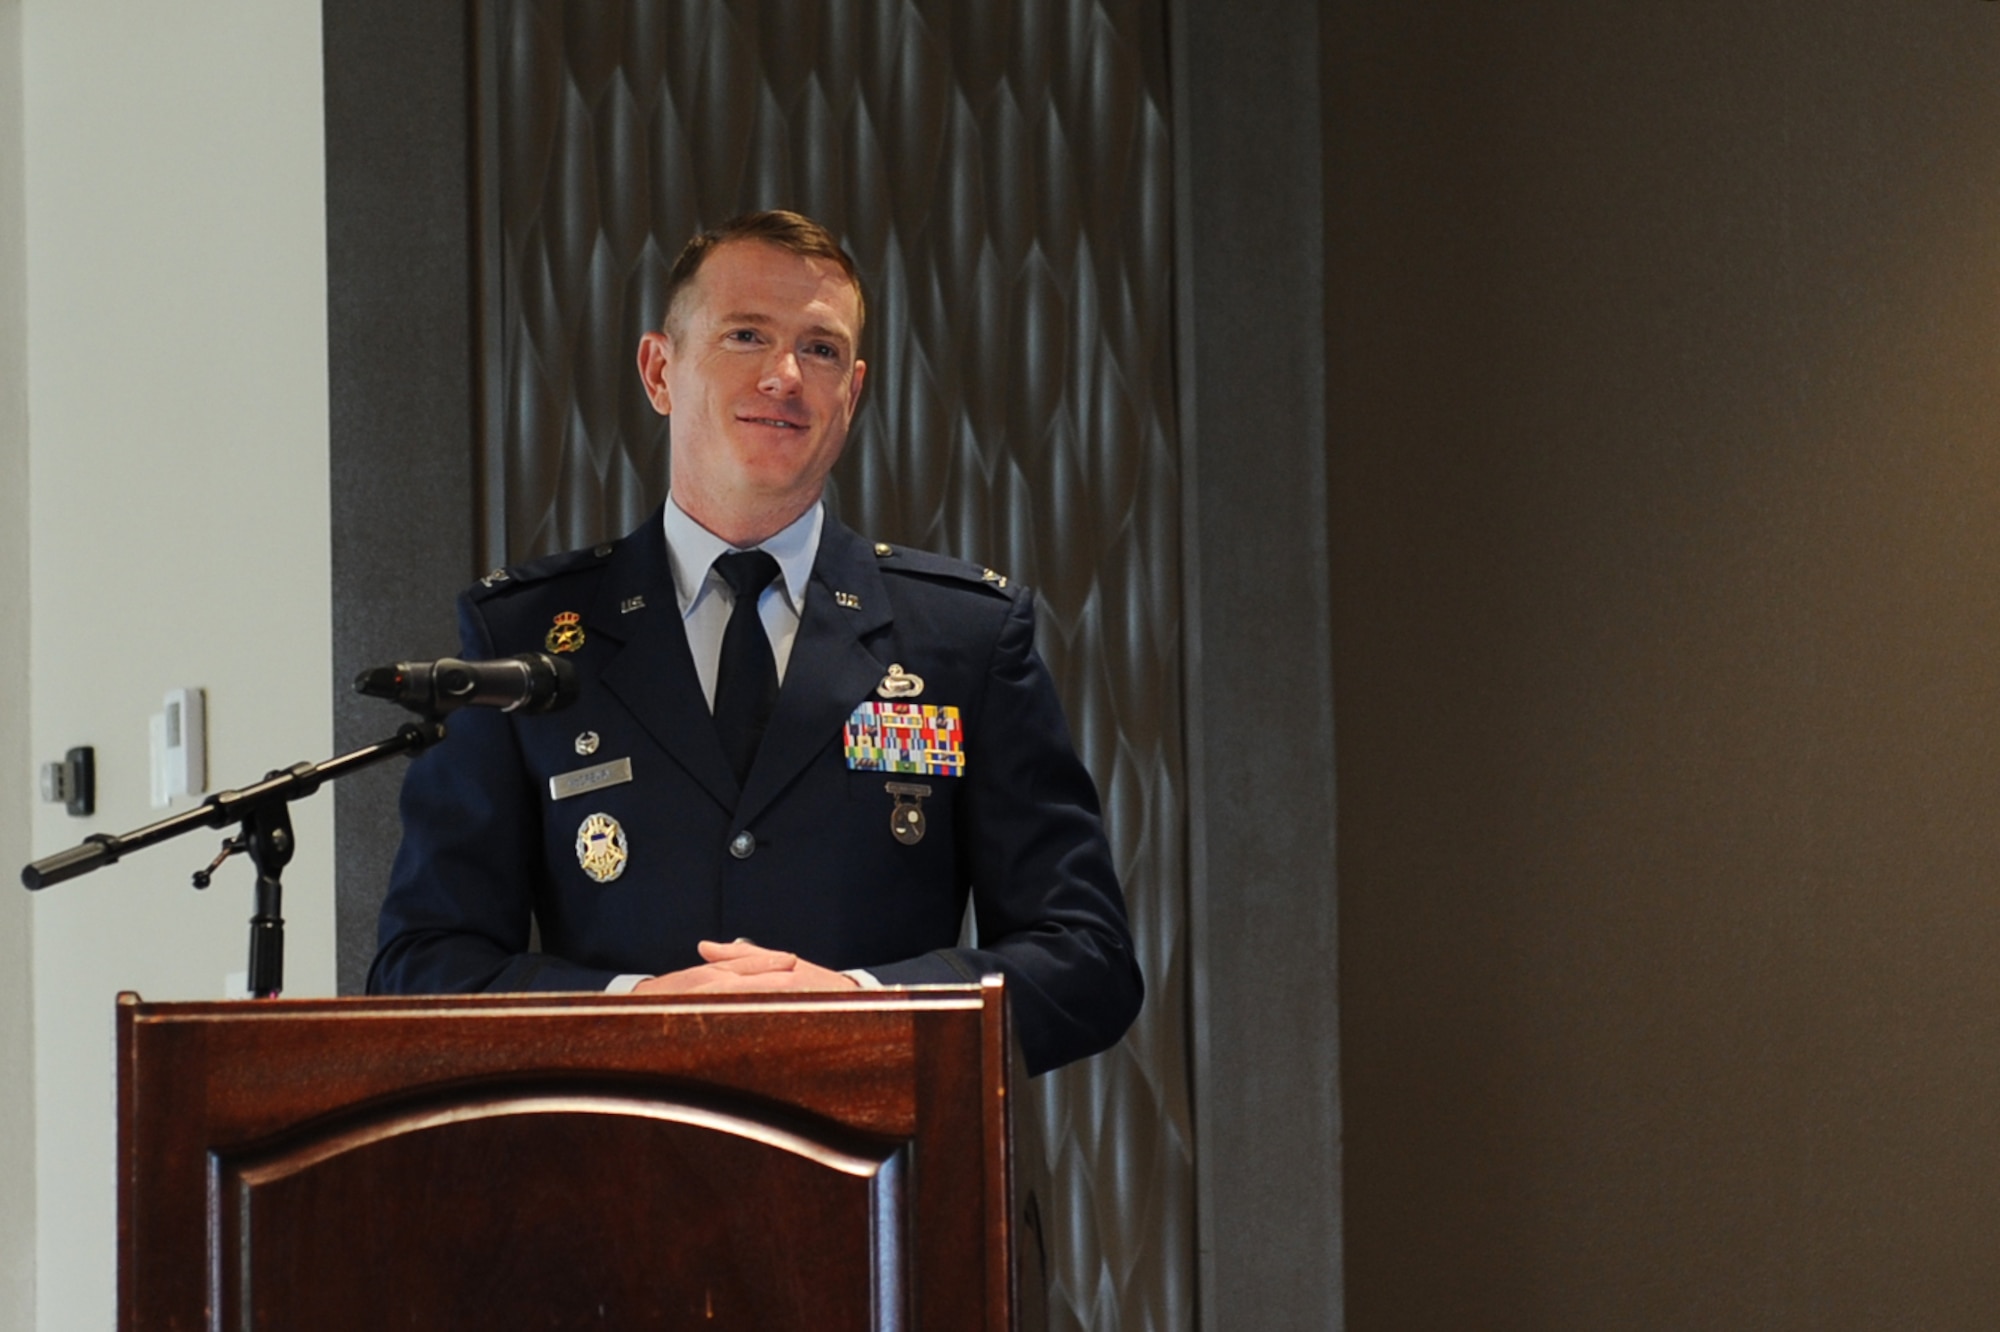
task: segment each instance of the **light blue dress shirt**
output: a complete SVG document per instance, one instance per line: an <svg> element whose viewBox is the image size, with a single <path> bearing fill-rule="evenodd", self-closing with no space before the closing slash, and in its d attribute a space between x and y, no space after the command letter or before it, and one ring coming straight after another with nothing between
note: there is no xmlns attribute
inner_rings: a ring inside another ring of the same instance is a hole
<svg viewBox="0 0 2000 1332"><path fill-rule="evenodd" d="M729 586L713 568L716 557L736 549L685 513L670 495L664 507L664 535L678 601L695 666L708 706L713 710L721 644L734 604ZM759 614L770 641L781 685L802 616L808 583L824 525L824 507L816 502L805 514L757 546L777 559L780 575L759 597ZM629 993L646 975L619 975L606 987L607 993ZM863 969L844 972L865 988L880 988L880 981Z"/></svg>

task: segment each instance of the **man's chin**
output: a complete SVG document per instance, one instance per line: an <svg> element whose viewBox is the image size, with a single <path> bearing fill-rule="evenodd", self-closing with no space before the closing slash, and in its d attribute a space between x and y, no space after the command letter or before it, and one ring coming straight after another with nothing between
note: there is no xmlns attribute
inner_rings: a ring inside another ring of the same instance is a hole
<svg viewBox="0 0 2000 1332"><path fill-rule="evenodd" d="M803 494L817 494L831 469L832 459L808 458L797 450L769 450L740 460L736 481L744 494L776 499Z"/></svg>

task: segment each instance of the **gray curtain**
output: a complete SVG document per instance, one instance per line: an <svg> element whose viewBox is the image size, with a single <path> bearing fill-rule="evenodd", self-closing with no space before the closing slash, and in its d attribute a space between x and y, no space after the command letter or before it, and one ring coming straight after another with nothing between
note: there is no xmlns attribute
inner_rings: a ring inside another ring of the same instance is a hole
<svg viewBox="0 0 2000 1332"><path fill-rule="evenodd" d="M665 496L668 432L638 393L632 353L641 330L658 324L664 274L688 234L747 208L791 206L828 222L859 261L869 297L869 391L832 489L835 509L864 535L973 558L1038 588L1042 643L1105 804L1150 992L1140 1023L1116 1051L1033 1084L1055 1186L1045 1208L1057 1328L1186 1328L1194 1325L1194 1208L1189 1107L1180 475L1174 404L1172 185L1163 0L911 3L906 0L693 0L617 3L498 0L478 8L482 411L479 538L490 565L590 543L633 527Z"/></svg>

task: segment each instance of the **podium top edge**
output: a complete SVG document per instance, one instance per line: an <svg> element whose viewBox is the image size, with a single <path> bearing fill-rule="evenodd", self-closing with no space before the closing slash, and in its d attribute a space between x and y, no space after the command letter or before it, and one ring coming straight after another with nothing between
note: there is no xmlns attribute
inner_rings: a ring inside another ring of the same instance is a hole
<svg viewBox="0 0 2000 1332"><path fill-rule="evenodd" d="M121 991L115 1001L121 1017L137 1020L228 1018L232 1021L262 1015L297 1019L321 1016L347 1019L408 1016L428 1012L480 1017L538 1013L625 1015L644 1013L775 1013L979 1008L1004 991L996 975L976 984L889 986L876 989L755 994L649 995L612 995L599 992L514 992L443 995L204 1000L149 1002L134 991Z"/></svg>

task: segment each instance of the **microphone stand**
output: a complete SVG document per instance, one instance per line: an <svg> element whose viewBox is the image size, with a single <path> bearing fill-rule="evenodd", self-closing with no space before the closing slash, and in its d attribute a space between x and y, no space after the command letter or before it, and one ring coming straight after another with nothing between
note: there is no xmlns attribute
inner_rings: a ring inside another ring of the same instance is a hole
<svg viewBox="0 0 2000 1332"><path fill-rule="evenodd" d="M200 828L220 829L235 822L240 829L208 868L193 875L195 888L207 888L212 871L231 854L247 851L257 871L255 913L250 922L248 990L256 998L275 998L281 993L283 964L282 871L294 853L295 841L289 810L290 802L316 794L321 785L399 754L414 754L445 738L446 728L435 716L404 724L394 736L317 764L303 762L268 774L265 780L249 787L210 795L200 806L122 835L91 834L81 844L25 866L20 879L28 890L38 890L117 862L125 855Z"/></svg>

